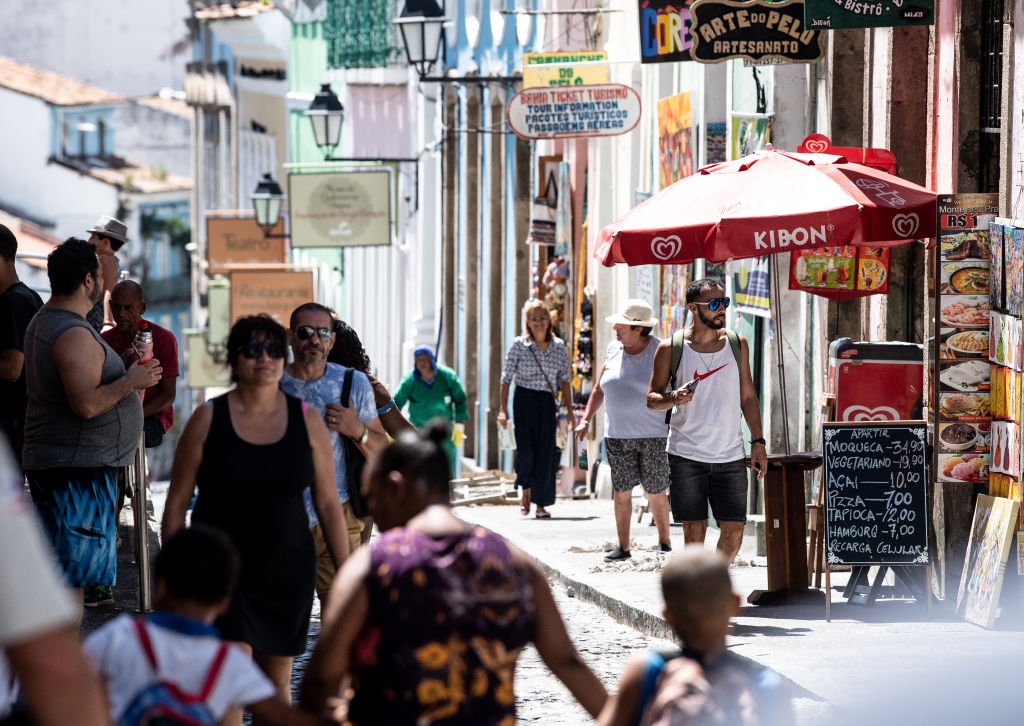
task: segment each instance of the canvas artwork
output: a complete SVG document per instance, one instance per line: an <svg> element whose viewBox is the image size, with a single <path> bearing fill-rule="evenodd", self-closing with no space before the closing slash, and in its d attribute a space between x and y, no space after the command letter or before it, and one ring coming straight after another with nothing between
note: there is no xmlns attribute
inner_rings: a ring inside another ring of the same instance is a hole
<svg viewBox="0 0 1024 726"><path fill-rule="evenodd" d="M1004 231L1004 283L1006 307L1009 314L1015 316L1021 316L1024 305L1024 229L1007 227Z"/></svg>
<svg viewBox="0 0 1024 726"><path fill-rule="evenodd" d="M956 611L968 621L986 628L992 628L998 614L1000 593L1018 516L1019 502L1004 498L980 495L977 500L964 568L958 593Z"/></svg>
<svg viewBox="0 0 1024 726"><path fill-rule="evenodd" d="M1001 310L1005 307L1004 274L1005 260L1003 242L1003 225L993 222L989 224L991 271L990 302L992 309Z"/></svg>

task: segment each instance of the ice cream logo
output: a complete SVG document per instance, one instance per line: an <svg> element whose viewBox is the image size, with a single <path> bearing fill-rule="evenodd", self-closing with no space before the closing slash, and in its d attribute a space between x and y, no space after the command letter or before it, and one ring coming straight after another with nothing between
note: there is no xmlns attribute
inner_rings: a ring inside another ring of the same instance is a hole
<svg viewBox="0 0 1024 726"><path fill-rule="evenodd" d="M902 238L910 238L915 234L919 227L919 216L915 213L908 213L906 214L900 214L893 217L892 225L894 232Z"/></svg>
<svg viewBox="0 0 1024 726"><path fill-rule="evenodd" d="M652 239L651 248L653 255L659 259L665 261L670 260L678 254L682 246L682 240L676 235L672 235L665 237L656 237Z"/></svg>
<svg viewBox="0 0 1024 726"><path fill-rule="evenodd" d="M896 421L900 419L899 413L894 407L883 406L871 408L861 405L856 405L846 408L843 414L843 420L855 422L868 421Z"/></svg>

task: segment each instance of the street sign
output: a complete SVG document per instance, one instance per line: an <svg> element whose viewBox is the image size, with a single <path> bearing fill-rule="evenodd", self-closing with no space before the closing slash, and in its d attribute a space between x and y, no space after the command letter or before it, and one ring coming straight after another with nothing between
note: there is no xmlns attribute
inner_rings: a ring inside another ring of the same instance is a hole
<svg viewBox="0 0 1024 726"><path fill-rule="evenodd" d="M282 264L286 262L286 249L283 222L279 221L271 231L272 237L265 236L263 229L258 226L253 216L249 214L233 214L229 217L207 216L207 251L208 273L212 275L225 272L225 265L259 263Z"/></svg>
<svg viewBox="0 0 1024 726"><path fill-rule="evenodd" d="M620 135L630 131L638 124L641 114L641 102L637 91L619 83L568 88L534 88L521 90L508 102L506 112L508 122L515 134L525 139L545 139Z"/></svg>
<svg viewBox="0 0 1024 726"><path fill-rule="evenodd" d="M583 66L571 67L563 64L581 63L607 60L607 51L582 51L578 52L527 53L523 54L523 88L559 86L608 84L609 80L609 70L607 65ZM550 67L557 63L560 67Z"/></svg>
<svg viewBox="0 0 1024 726"><path fill-rule="evenodd" d="M935 23L934 0L859 0L855 2L838 2L834 0L805 0L804 16L806 25L816 29L834 29L931 25Z"/></svg>
<svg viewBox="0 0 1024 726"><path fill-rule="evenodd" d="M692 15L693 58L702 63L716 63L737 58L745 58L752 61L777 60L785 62L816 62L823 54L822 36L819 32L804 26L804 5L802 0L791 0L779 3L762 0L698 0L689 8Z"/></svg>
<svg viewBox="0 0 1024 726"><path fill-rule="evenodd" d="M388 246L392 240L392 172L386 168L370 168L326 173L290 173L288 178L291 243L294 248L319 247Z"/></svg>
<svg viewBox="0 0 1024 726"><path fill-rule="evenodd" d="M269 315L287 328L292 311L301 304L314 300L314 281L312 271L277 270L233 270L231 274L231 318L233 322L244 316L263 314Z"/></svg>
<svg viewBox="0 0 1024 726"><path fill-rule="evenodd" d="M691 52L693 43L691 35L691 9L692 0L638 0L638 8L641 63L650 63L686 61L692 60Z"/></svg>

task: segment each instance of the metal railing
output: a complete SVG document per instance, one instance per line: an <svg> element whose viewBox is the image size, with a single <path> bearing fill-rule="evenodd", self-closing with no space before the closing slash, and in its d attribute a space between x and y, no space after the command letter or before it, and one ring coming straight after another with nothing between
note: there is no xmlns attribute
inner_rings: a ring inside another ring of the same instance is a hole
<svg viewBox="0 0 1024 726"><path fill-rule="evenodd" d="M133 464L127 469L133 489L132 508L134 521L135 547L135 563L138 569L139 595L139 612L145 613L152 610L151 603L152 590L150 560L148 512L147 469L146 463L145 438L143 433L138 446Z"/></svg>

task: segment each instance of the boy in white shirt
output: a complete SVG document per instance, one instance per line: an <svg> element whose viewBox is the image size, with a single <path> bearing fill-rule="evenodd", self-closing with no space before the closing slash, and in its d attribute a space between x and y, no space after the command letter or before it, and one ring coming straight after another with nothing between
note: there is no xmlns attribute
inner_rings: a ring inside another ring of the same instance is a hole
<svg viewBox="0 0 1024 726"><path fill-rule="evenodd" d="M105 683L112 720L120 726L142 722L159 714L188 723L223 724L226 715L239 724L243 707L264 724L316 724L322 722L293 708L278 697L274 685L240 648L220 640L212 622L228 608L238 575L238 556L227 536L214 528L196 525L175 534L166 541L155 562L156 587L155 612L143 619L122 615L87 637L84 647Z"/></svg>

